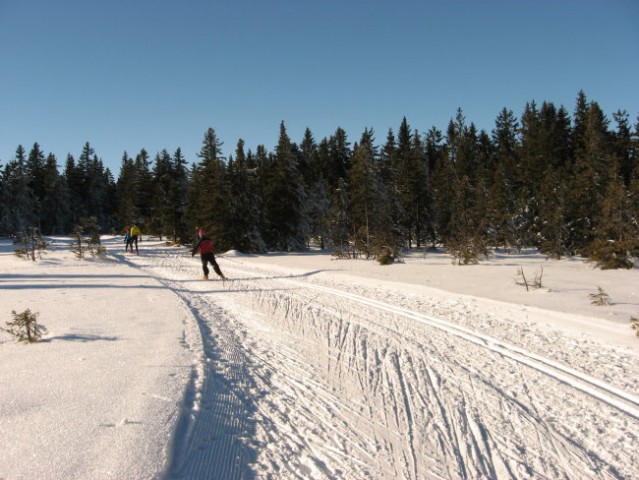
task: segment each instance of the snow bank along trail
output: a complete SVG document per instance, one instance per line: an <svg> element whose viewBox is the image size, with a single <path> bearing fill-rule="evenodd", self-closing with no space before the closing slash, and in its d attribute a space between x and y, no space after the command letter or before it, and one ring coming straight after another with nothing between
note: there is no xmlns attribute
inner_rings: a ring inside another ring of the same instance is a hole
<svg viewBox="0 0 639 480"><path fill-rule="evenodd" d="M380 282L375 287L356 280L347 283L321 271L295 272L258 264L256 260L237 256L220 257L220 266L232 280L223 283L192 281L199 272L198 261L172 250L158 249L154 254L130 260L174 290L191 309L202 337L202 354L198 360L178 435L169 477L292 478L633 478L639 467L635 453L638 443L637 355L509 319L509 308L487 312L479 303L463 298L452 301L450 296L404 294Z"/></svg>

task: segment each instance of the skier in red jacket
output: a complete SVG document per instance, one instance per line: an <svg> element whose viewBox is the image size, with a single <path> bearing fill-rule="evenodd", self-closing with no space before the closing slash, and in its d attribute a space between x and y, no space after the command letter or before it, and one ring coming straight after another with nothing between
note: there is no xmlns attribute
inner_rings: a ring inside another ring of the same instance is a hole
<svg viewBox="0 0 639 480"><path fill-rule="evenodd" d="M223 280L226 278L222 273L218 264L217 263L213 253L213 242L206 236L202 230L198 231L200 239L192 251L192 256L199 252L201 257L202 267L204 275L202 279L207 280L209 276L209 270L207 264L211 264L216 274Z"/></svg>

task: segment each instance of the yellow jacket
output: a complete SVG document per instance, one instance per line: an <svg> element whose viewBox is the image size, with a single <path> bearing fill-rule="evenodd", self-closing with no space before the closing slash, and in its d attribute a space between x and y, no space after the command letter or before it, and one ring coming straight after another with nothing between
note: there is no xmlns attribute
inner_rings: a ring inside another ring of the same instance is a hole
<svg viewBox="0 0 639 480"><path fill-rule="evenodd" d="M141 236L141 232L139 228L140 227L134 226L131 229L131 233L130 231L131 236Z"/></svg>

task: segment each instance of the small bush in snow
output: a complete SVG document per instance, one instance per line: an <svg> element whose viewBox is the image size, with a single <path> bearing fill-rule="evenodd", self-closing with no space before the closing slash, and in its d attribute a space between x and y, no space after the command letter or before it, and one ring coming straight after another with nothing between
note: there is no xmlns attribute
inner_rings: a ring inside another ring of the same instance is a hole
<svg viewBox="0 0 639 480"><path fill-rule="evenodd" d="M611 301L610 296L600 287L598 287L598 292L596 293L589 294L589 298L591 299L591 304L599 306L605 306L610 305Z"/></svg>
<svg viewBox="0 0 639 480"><path fill-rule="evenodd" d="M517 276L515 279L515 283L518 285L525 286L528 292L531 288L536 289L542 288L543 268L544 267L540 267L540 272L535 275L534 279L530 281L526 277L524 273L523 268L519 267Z"/></svg>
<svg viewBox="0 0 639 480"><path fill-rule="evenodd" d="M378 261L380 265L389 265L394 263L396 258L393 251L390 247L382 247L377 257L377 261Z"/></svg>
<svg viewBox="0 0 639 480"><path fill-rule="evenodd" d="M480 242L474 238L467 241L457 241L449 239L447 243L447 251L452 257L453 264L458 265L470 265L479 263L479 258L483 249L481 247Z"/></svg>
<svg viewBox="0 0 639 480"><path fill-rule="evenodd" d="M84 258L84 249L82 243L82 234L84 230L82 226L76 224L73 229L72 237L75 241L75 245L72 251L76 256L79 260Z"/></svg>
<svg viewBox="0 0 639 480"><path fill-rule="evenodd" d="M38 341L42 335L46 334L47 330L44 326L37 323L37 319L38 313L33 313L28 309L17 315L16 310L12 311L13 318L13 322L6 322L8 329L5 329L8 333L17 337L19 342L28 343L33 343Z"/></svg>
<svg viewBox="0 0 639 480"><path fill-rule="evenodd" d="M30 227L25 230L18 232L14 239L14 243L20 246L14 250L14 254L20 258L30 259L35 262L36 258L36 255L41 258L46 249L46 242L36 227Z"/></svg>
<svg viewBox="0 0 639 480"><path fill-rule="evenodd" d="M105 247L101 245L99 235L93 235L88 239L86 241L88 250L93 258L105 258L107 252Z"/></svg>
<svg viewBox="0 0 639 480"><path fill-rule="evenodd" d="M94 216L87 218L80 218L80 224L75 225L73 228L72 237L75 241L75 245L72 251L78 259L83 259L85 256L85 252L88 251L93 258L98 257L103 259L106 255L106 248L101 245L99 230L96 217ZM88 238L83 238L84 232L88 233ZM86 247L82 244L86 242Z"/></svg>
<svg viewBox="0 0 639 480"><path fill-rule="evenodd" d="M635 317L631 317L631 328L635 331L637 336L639 337L639 318Z"/></svg>

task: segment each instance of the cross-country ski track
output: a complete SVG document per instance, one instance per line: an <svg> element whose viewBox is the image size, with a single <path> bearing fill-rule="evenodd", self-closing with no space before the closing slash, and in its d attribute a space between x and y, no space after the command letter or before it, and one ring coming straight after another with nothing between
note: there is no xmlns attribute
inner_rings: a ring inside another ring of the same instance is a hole
<svg viewBox="0 0 639 480"><path fill-rule="evenodd" d="M177 295L192 314L193 322L184 326L184 346L194 352L193 370L172 447L168 479L235 478L417 479L532 478L536 479L575 478L638 478L639 399L637 395L637 357L610 352L616 361L603 366L602 345L559 336L533 326L509 321L509 304L499 305L488 311L472 298L431 297L403 291L399 286L338 278L325 271L297 271L257 262L232 254L217 257L229 281L198 281L199 263L183 250L158 248L139 256L115 255L153 277Z"/></svg>

